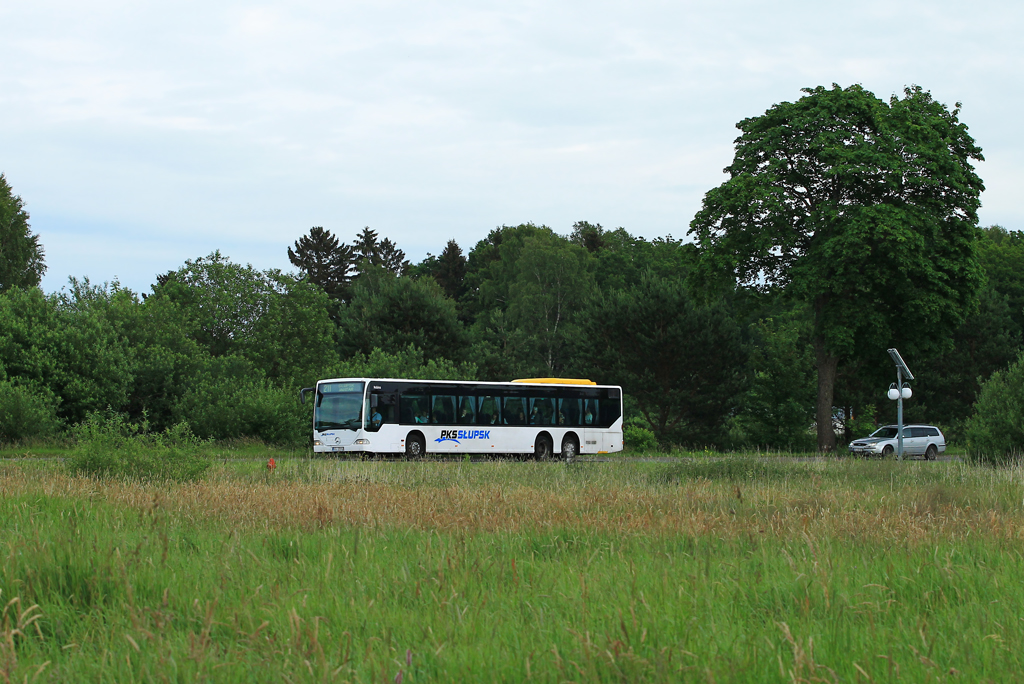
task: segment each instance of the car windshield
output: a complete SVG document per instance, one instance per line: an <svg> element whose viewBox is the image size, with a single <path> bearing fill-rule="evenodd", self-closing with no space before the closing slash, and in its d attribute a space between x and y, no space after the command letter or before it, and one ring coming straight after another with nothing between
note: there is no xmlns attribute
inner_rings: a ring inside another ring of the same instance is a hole
<svg viewBox="0 0 1024 684"><path fill-rule="evenodd" d="M888 426L880 428L870 435L871 437L880 438L895 438L897 435L897 427L891 426Z"/></svg>
<svg viewBox="0 0 1024 684"><path fill-rule="evenodd" d="M314 414L314 428L317 432L333 429L342 429L355 430L361 427L361 414L363 387L363 382L349 382L345 383L323 383L318 387L317 398Z"/></svg>

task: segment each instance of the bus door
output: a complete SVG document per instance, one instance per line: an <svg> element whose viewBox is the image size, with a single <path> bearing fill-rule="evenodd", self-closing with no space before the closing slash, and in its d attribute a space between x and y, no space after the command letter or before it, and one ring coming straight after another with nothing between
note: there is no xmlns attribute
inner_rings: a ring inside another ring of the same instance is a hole
<svg viewBox="0 0 1024 684"><path fill-rule="evenodd" d="M600 416L601 402L596 393L585 397L582 401L581 423L583 428L585 444L581 448L582 452L593 453L606 450L603 441L604 430L600 428Z"/></svg>
<svg viewBox="0 0 1024 684"><path fill-rule="evenodd" d="M367 417L367 423L365 429L370 432L376 432L386 425L396 425L398 421L398 408L396 395L392 392L374 391L367 395L367 405L364 413Z"/></svg>

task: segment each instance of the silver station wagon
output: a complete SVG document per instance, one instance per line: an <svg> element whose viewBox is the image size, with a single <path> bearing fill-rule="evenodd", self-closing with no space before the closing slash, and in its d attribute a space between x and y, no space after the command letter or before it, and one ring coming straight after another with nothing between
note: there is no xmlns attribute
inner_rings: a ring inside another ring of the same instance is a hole
<svg viewBox="0 0 1024 684"><path fill-rule="evenodd" d="M904 455L922 455L928 460L932 460L946 449L945 439L938 427L926 425L906 425L903 429ZM879 428L868 437L855 440L849 444L849 451L863 456L871 456L890 457L896 453L898 438L898 428L895 424Z"/></svg>

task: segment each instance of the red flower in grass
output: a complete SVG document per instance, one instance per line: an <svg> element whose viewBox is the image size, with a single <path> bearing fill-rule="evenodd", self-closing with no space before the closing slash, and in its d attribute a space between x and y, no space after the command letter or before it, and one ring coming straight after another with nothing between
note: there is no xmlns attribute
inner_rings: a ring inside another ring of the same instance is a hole
<svg viewBox="0 0 1024 684"><path fill-rule="evenodd" d="M273 472L273 471L276 467L276 463L274 459L275 458L270 458L267 463L267 468L268 472Z"/></svg>

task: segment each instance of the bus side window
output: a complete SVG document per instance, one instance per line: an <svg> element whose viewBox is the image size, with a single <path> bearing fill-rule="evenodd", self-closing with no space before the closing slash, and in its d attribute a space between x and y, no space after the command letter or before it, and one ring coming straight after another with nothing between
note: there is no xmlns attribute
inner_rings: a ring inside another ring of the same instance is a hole
<svg viewBox="0 0 1024 684"><path fill-rule="evenodd" d="M429 421L427 411L428 401L426 395L414 395L405 394L401 397L400 412L402 424L425 424Z"/></svg>
<svg viewBox="0 0 1024 684"><path fill-rule="evenodd" d="M501 421L499 401L494 396L485 396L479 398L478 423L482 425L501 425Z"/></svg>
<svg viewBox="0 0 1024 684"><path fill-rule="evenodd" d="M530 424L541 425L550 425L555 424L554 417L554 410L552 406L552 399L542 397L530 399L531 407L529 421Z"/></svg>
<svg viewBox="0 0 1024 684"><path fill-rule="evenodd" d="M435 424L444 425L454 424L456 416L455 407L455 401L456 397L453 395L434 395L430 422Z"/></svg>
<svg viewBox="0 0 1024 684"><path fill-rule="evenodd" d="M602 402L600 415L601 425L609 428L620 416L620 401L616 399L611 399Z"/></svg>
<svg viewBox="0 0 1024 684"><path fill-rule="evenodd" d="M503 424L512 425L526 425L526 420L525 403L521 397L506 397L503 410Z"/></svg>
<svg viewBox="0 0 1024 684"><path fill-rule="evenodd" d="M458 402L459 410L457 422L460 425L472 425L476 423L475 397L470 396L460 396Z"/></svg>
<svg viewBox="0 0 1024 684"><path fill-rule="evenodd" d="M580 426L581 403L581 399L559 399L558 402L559 409L558 424L569 426Z"/></svg>
<svg viewBox="0 0 1024 684"><path fill-rule="evenodd" d="M583 418L583 424L590 426L595 426L599 424L600 417L599 414L599 401L595 399L591 399L586 401L586 403Z"/></svg>

